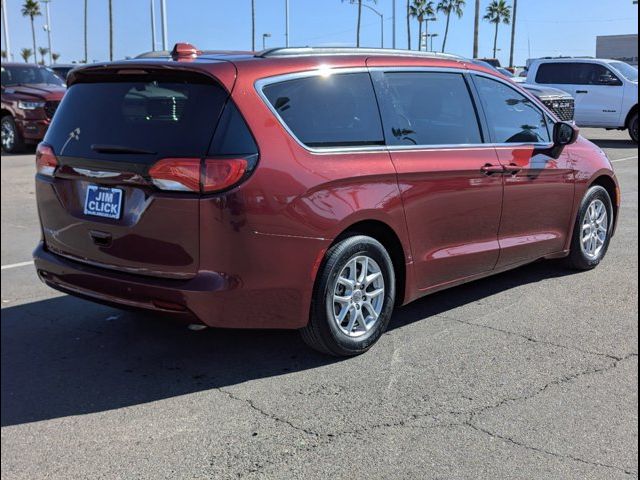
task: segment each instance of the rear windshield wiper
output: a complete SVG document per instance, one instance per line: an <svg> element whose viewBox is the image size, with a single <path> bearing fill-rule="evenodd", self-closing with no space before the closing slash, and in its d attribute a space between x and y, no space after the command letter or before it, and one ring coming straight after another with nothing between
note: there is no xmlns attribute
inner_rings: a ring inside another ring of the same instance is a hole
<svg viewBox="0 0 640 480"><path fill-rule="evenodd" d="M155 154L158 152L151 151L149 150L117 145L112 145L92 144L91 147L92 150L99 153L124 154Z"/></svg>

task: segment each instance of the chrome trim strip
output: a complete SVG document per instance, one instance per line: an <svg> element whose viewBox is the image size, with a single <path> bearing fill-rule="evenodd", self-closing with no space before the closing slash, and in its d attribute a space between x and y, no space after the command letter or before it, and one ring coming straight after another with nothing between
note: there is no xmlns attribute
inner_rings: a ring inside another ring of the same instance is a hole
<svg viewBox="0 0 640 480"><path fill-rule="evenodd" d="M253 84L258 95L288 134L295 140L297 144L307 151L314 154L342 154L376 152L435 150L495 148L508 148L527 147L543 149L551 148L554 144L540 143L535 144L527 143L494 143L460 144L414 145L397 145L341 147L310 147L304 144L293 132L282 118L263 92L263 88L269 85L296 79L327 75L372 72L378 71L389 72L419 72L423 71L447 73L474 73L496 80L512 88L506 81L492 75L461 68L433 67L410 67L406 66L390 67L369 67L325 68L321 65L317 69L267 77L258 80ZM526 92L528 97L537 98L529 92ZM517 93L522 93L519 89L514 89Z"/></svg>
<svg viewBox="0 0 640 480"><path fill-rule="evenodd" d="M98 178L112 178L120 176L122 172L101 171L86 169L84 168L72 167L73 171L79 174L87 177Z"/></svg>

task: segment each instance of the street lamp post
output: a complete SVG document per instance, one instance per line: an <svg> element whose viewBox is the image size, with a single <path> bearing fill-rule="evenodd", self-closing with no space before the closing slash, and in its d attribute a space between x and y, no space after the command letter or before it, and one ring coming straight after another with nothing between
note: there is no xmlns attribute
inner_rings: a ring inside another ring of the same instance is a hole
<svg viewBox="0 0 640 480"><path fill-rule="evenodd" d="M47 24L43 27L47 33L48 41L48 47L49 65L53 64L52 63L52 59L51 30L50 13L49 8L49 4L51 0L42 0L44 4L45 2L46 20ZM34 54L35 57L35 51Z"/></svg>
<svg viewBox="0 0 640 480"><path fill-rule="evenodd" d="M368 8L370 10L374 13L379 16L380 20L381 38L381 48L384 48L384 18L382 13L370 6L362 3L362 7Z"/></svg>
<svg viewBox="0 0 640 480"><path fill-rule="evenodd" d="M271 33L263 33L262 36L262 46L263 50L266 50L266 39L271 37L272 36Z"/></svg>
<svg viewBox="0 0 640 480"><path fill-rule="evenodd" d="M289 48L289 0L285 0L285 46Z"/></svg>
<svg viewBox="0 0 640 480"><path fill-rule="evenodd" d="M396 0L392 0L392 12L393 10L392 17L392 48L396 50Z"/></svg>
<svg viewBox="0 0 640 480"><path fill-rule="evenodd" d="M151 27L152 47L152 51L156 51L156 33L155 12L155 0L150 0L150 7Z"/></svg>
<svg viewBox="0 0 640 480"><path fill-rule="evenodd" d="M8 62L12 60L11 48L10 43L10 38L9 34L7 17L6 4L5 0L2 0L1 4L2 14L2 29L4 33L5 46L7 55Z"/></svg>
<svg viewBox="0 0 640 480"><path fill-rule="evenodd" d="M438 20L434 17L429 17L425 19L424 18L425 26L425 38L427 38L429 37L428 30L428 22L433 21L431 22ZM427 45L425 42L424 48L425 46L425 50L427 49Z"/></svg>
<svg viewBox="0 0 640 480"><path fill-rule="evenodd" d="M166 4L166 0L160 0L161 20L162 26L161 24L162 32L162 48L164 51L168 50L167 19Z"/></svg>
<svg viewBox="0 0 640 480"><path fill-rule="evenodd" d="M440 36L439 35L438 33L434 33L432 34L428 34L429 39L430 43L430 51L434 52L433 51L433 41L434 37Z"/></svg>

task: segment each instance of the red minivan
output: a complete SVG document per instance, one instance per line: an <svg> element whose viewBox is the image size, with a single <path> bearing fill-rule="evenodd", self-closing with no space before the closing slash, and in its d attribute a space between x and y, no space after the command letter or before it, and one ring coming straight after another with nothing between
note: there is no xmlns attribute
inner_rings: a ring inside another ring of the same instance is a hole
<svg viewBox="0 0 640 480"><path fill-rule="evenodd" d="M394 307L436 291L542 259L565 257L572 268L593 269L604 257L614 230L621 196L610 162L600 149L579 135L575 126L560 121L535 98L505 78L466 59L453 56L389 50L329 48L274 49L258 53L200 52L188 44L178 44L170 57L97 64L72 71L69 88L37 153L37 198L43 238L34 253L38 275L48 286L98 302L178 315L214 327L299 329L309 346L337 356L366 352L387 327Z"/></svg>

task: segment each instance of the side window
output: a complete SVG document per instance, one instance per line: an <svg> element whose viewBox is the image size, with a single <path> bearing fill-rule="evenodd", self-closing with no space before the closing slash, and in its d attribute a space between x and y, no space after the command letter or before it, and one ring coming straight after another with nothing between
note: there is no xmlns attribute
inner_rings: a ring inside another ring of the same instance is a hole
<svg viewBox="0 0 640 480"><path fill-rule="evenodd" d="M209 149L209 155L248 155L258 153L258 149L246 123L232 100L228 99L219 121Z"/></svg>
<svg viewBox="0 0 640 480"><path fill-rule="evenodd" d="M298 139L308 147L329 147L385 145L380 118L371 80L368 73L346 73L326 76L315 76L285 81L265 86L263 92L280 117Z"/></svg>
<svg viewBox="0 0 640 480"><path fill-rule="evenodd" d="M544 63L539 65L535 81L540 84L576 84L577 82L574 75L578 64L562 63Z"/></svg>
<svg viewBox="0 0 640 480"><path fill-rule="evenodd" d="M387 144L392 145L423 145L474 144L483 143L476 111L470 93L463 75L456 73L422 72L385 72L377 83Z"/></svg>
<svg viewBox="0 0 640 480"><path fill-rule="evenodd" d="M531 100L504 83L481 76L476 76L475 79L487 118L493 143L550 143L550 137L544 115Z"/></svg>
<svg viewBox="0 0 640 480"><path fill-rule="evenodd" d="M605 66L597 64L582 64L580 70L580 79L579 83L583 85L622 85L621 81L607 68Z"/></svg>

